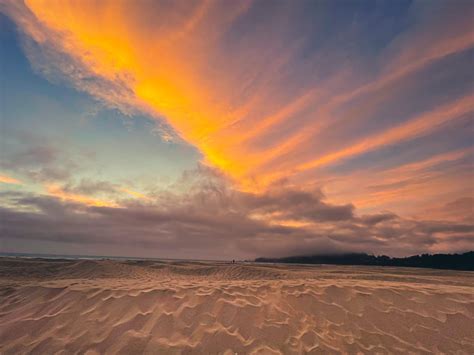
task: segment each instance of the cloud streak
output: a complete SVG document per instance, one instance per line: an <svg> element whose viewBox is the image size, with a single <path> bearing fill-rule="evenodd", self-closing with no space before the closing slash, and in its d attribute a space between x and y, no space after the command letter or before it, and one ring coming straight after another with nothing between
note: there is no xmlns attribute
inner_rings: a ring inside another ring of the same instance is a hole
<svg viewBox="0 0 474 355"><path fill-rule="evenodd" d="M2 2L0 9L17 24L24 50L35 71L57 85L68 85L91 96L108 108L117 109L130 118L142 113L158 122L157 132L167 140L181 139L200 150L205 169L187 174L170 189L102 178L74 176L80 169L64 148L35 141L8 146L7 159L2 159L0 182L12 184L10 174L41 185L43 192L6 195L10 201L1 209L6 222L3 231L12 244L23 238L44 242L110 244L116 234L118 243L138 243L146 253L146 246L156 246L179 257L191 256L193 248L203 248L198 254L203 257L231 256L236 249L240 256L281 256L308 251L371 251L391 254L454 251L472 247L472 230L466 206L472 195L472 120L474 109L472 58L474 48L473 3L441 1L375 5L371 2L359 3L314 1L284 2L242 1L79 1L29 0ZM64 209L62 222L54 226L54 213ZM88 220L93 221L86 229L77 228Z"/></svg>
<svg viewBox="0 0 474 355"><path fill-rule="evenodd" d="M21 185L22 183L21 181L15 178L11 177L7 175L4 175L0 174L0 182L3 183L8 184Z"/></svg>
<svg viewBox="0 0 474 355"><path fill-rule="evenodd" d="M316 69L330 70L320 57L320 51L309 52L312 60L303 62L299 59L302 47L312 45L304 40L290 44L296 34L275 21L283 19L294 26L298 20L304 25L294 27L296 32L317 19L302 16L298 7L289 11L288 4L275 4L268 10L255 3L196 2L191 4L176 2L173 6L157 3L152 11L141 2L48 2L47 6L40 1L29 0L24 7L15 3L7 5L7 11L18 23L35 50L27 47L32 62L47 76L55 70L72 81L73 85L124 111L144 110L158 117L164 117L183 138L200 149L207 162L225 171L242 184L250 184L256 177L264 184L272 182L276 169L286 176L347 156L360 153L397 139L412 139L416 134L409 133L410 129L421 130L435 127L440 110L456 109L450 106L432 108L433 116L415 117L397 130L378 137L367 136L361 143L345 150L330 152L324 157L302 163L294 159L277 168L271 161L309 148L306 141L316 139L329 118L354 99L363 98L369 102L376 93L395 83L408 83L407 76L424 68L449 55L462 52L472 47L471 24L465 19L470 9L455 9L451 18L441 20L426 15L429 11L423 6L414 7L411 16L423 18L410 32L403 32L390 48L380 54L380 59L397 49L399 55L390 59L372 80L357 78L353 68L344 63L341 88L337 75L323 81L316 79L323 74ZM300 122L299 130L289 129L289 136L279 134L272 141L270 151L246 144L247 137L260 137L276 127L283 129L292 122ZM269 19L262 22L252 39L241 27L253 16L266 9ZM455 19L456 25L440 37L428 35L436 27L452 25ZM340 50L324 43L329 54L337 58ZM299 88L290 95L283 85L292 87L298 81ZM279 59L268 62L263 61L278 52ZM315 80L303 79L307 72L312 72ZM223 44L225 37L233 37L234 41ZM343 35L349 30L342 26L338 31ZM353 52L356 58L362 54Z"/></svg>

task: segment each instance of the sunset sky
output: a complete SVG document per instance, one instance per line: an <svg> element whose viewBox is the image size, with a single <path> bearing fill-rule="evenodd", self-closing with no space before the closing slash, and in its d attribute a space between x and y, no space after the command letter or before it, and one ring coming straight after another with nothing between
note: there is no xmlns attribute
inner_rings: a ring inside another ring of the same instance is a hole
<svg viewBox="0 0 474 355"><path fill-rule="evenodd" d="M357 251L398 256L420 253L457 252L474 250L474 2L470 0L434 1L300 1L214 1L0 0L1 119L0 136L0 252L9 252L212 259L230 259Z"/></svg>

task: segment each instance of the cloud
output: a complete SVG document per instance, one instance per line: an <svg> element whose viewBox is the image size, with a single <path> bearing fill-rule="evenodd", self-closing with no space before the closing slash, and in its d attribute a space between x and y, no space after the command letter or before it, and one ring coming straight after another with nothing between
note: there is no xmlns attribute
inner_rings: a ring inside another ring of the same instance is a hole
<svg viewBox="0 0 474 355"><path fill-rule="evenodd" d="M22 183L21 181L15 178L8 176L9 175L0 174L0 183L10 184L21 185Z"/></svg>
<svg viewBox="0 0 474 355"><path fill-rule="evenodd" d="M474 95L469 95L455 102L440 108L433 112L429 112L418 117L415 117L407 122L383 132L365 138L357 144L347 148L330 154L315 160L308 162L296 167L297 170L307 170L355 155L370 151L382 146L389 145L402 141L425 135L434 130L439 129L442 125L451 120L459 118L463 118L474 111Z"/></svg>
<svg viewBox="0 0 474 355"><path fill-rule="evenodd" d="M75 202L91 206L104 206L115 207L120 205L120 200L126 199L124 195L129 199L132 198L144 200L149 200L149 197L142 193L120 185L105 181L94 181L90 179L83 179L76 183L69 182L63 185L55 184L46 184L45 189L49 196L53 196L62 200Z"/></svg>
<svg viewBox="0 0 474 355"><path fill-rule="evenodd" d="M85 195L71 192L65 190L60 186L56 184L47 184L45 187L47 192L49 196L53 196L61 200L66 201L70 201L82 204L93 206L112 206L110 207L116 206L116 203L110 200L101 199L92 197Z"/></svg>
<svg viewBox="0 0 474 355"><path fill-rule="evenodd" d="M13 18L24 35L25 49L34 67L51 80L65 80L78 89L87 92L108 106L118 108L126 113L146 112L160 120L165 119L178 135L201 150L207 163L224 171L245 187L266 186L283 176L290 177L320 166L401 140L411 140L439 127L437 114L456 105L459 96L450 96L444 106L433 100L424 110L433 114L427 118L410 113L408 123L378 135L368 135L343 150L339 144L324 155L315 158L312 144L344 130L333 123L349 120L351 125L377 119L371 116L384 108L407 100L403 93L423 91L423 71L450 56L464 53L473 47L471 20L472 6L466 2L454 5L441 2L428 6L416 3L406 11L412 26L399 28L397 33L378 33L389 46L377 51L372 59L367 57L363 38L374 43L372 28L385 18L367 12L367 23L347 20L357 17L356 8L347 5L343 11L335 4L326 7L319 3L277 4L206 2L157 2L153 5L141 2L44 2L31 0L24 3L7 2L3 11ZM330 34L324 34L324 20L328 16L336 21ZM354 40L355 47L343 46L343 38ZM437 16L439 7L449 16ZM355 102L359 102L356 111L350 106ZM444 117L446 123L453 115Z"/></svg>
<svg viewBox="0 0 474 355"><path fill-rule="evenodd" d="M2 200L9 202L0 208L2 237L9 246L18 250L27 241L67 246L77 244L92 250L97 246L101 250L107 250L107 255L121 255L133 249L140 255L163 257L228 258L252 258L258 256L280 256L300 254L353 251L365 251L395 255L413 254L422 251L452 251L462 246L466 248L473 248L474 224L439 221L419 221L404 219L392 213L358 216L353 206L342 206L332 205L324 201L324 195L319 191L310 192L279 186L260 194L237 191L215 172L202 167L196 171L189 172L182 178L188 188L185 192L167 190L148 196L149 200L126 200L119 206L91 204L86 201L26 193L2 193ZM286 220L304 221L308 223L291 225ZM452 249L447 242L451 237L455 242ZM271 218L258 218L262 214L274 216Z"/></svg>
<svg viewBox="0 0 474 355"><path fill-rule="evenodd" d="M418 158L413 157L416 155L413 149L407 149L407 159L400 154L384 161L385 165L379 166L372 163L368 166L357 167L352 173L344 169L340 171L335 169L319 173L319 183L324 185L326 191L331 191L328 196L332 202L351 201L357 208L373 213L381 209L389 209L408 216L414 216L418 218L463 219L472 220L472 213L467 209L455 209L447 205L459 196L470 196L473 192L469 182L472 178L472 163L473 151L471 147L439 153L435 155L432 150Z"/></svg>
<svg viewBox="0 0 474 355"><path fill-rule="evenodd" d="M439 209L466 211L466 201L448 207L447 203L472 194L471 167L463 161L470 153L459 138L473 111L471 64L473 44L471 2L414 2L411 6L400 5L398 17L390 12L371 9L361 16L358 4L331 2L268 2L182 1L167 2L105 1L3 1L0 9L14 20L21 34L23 48L35 71L55 83L71 86L130 116L143 112L158 121L154 132L166 139L183 139L201 150L204 162L197 172L188 172L168 190L157 186L151 194L135 190L133 186L92 179L72 180L79 167L64 153L61 145L32 141L11 149L0 168L45 184L48 195L9 194L2 210L2 234L16 248L25 240L72 245L94 245L117 255L136 245L144 255L158 249L160 256L189 257L252 257L335 251L371 251L395 255L431 251L455 251L472 247L472 219L443 215ZM347 172L341 177L328 169L378 153L380 162L406 148L410 157L387 169L371 161L370 169ZM445 132L451 144L420 157L412 145ZM410 218L435 200L436 218L427 213ZM450 168L437 166L452 161Z"/></svg>
<svg viewBox="0 0 474 355"><path fill-rule="evenodd" d="M354 207L351 205L332 205L323 201L324 196L321 191L310 192L306 191L285 189L274 191L273 188L262 194L246 193L244 199L247 203L247 207L254 213L261 214L268 214L283 220L309 221L313 222L324 221L322 222L348 220L353 218L353 211Z"/></svg>
<svg viewBox="0 0 474 355"><path fill-rule="evenodd" d="M0 161L0 168L13 172L35 182L45 182L60 181L68 179L78 169L78 163L74 161L66 149L59 147L60 142L52 142L45 137L39 136L33 133L17 132L7 137L3 137L5 143L3 146L2 158Z"/></svg>
<svg viewBox="0 0 474 355"><path fill-rule="evenodd" d="M361 217L361 221L362 220L364 224L371 225L375 225L382 222L393 220L398 218L398 216L392 213L387 212L389 213L382 213L371 215L366 215Z"/></svg>
<svg viewBox="0 0 474 355"><path fill-rule="evenodd" d="M89 195L102 194L112 194L116 193L117 189L119 188L117 185L107 181L95 181L91 179L82 179L76 184L68 183L62 187L62 190L69 193L73 193Z"/></svg>

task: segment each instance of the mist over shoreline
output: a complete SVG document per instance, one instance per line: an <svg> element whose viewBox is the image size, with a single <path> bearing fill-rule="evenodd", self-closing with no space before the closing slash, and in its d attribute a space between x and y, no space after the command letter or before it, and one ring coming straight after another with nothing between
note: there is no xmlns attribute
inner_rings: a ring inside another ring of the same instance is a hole
<svg viewBox="0 0 474 355"><path fill-rule="evenodd" d="M442 269L461 270L474 271L474 251L470 251L462 254L427 254L415 255L407 257L391 257L384 255L376 256L364 253L356 253L328 254L301 256L292 256L280 258L267 258L263 257L255 259L256 262L260 262L308 264L356 265L379 266L412 267L425 268Z"/></svg>

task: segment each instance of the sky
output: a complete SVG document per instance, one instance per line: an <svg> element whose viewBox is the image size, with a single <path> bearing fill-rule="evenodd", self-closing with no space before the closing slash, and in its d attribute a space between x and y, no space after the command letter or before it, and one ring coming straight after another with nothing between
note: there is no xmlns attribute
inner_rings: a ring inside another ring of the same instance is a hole
<svg viewBox="0 0 474 355"><path fill-rule="evenodd" d="M57 0L0 0L0 252L125 256L204 259L242 259L309 254L363 252L401 256L423 253L463 252L474 249L474 70L474 2L468 0L436 1L343 1L203 0L199 1Z"/></svg>

